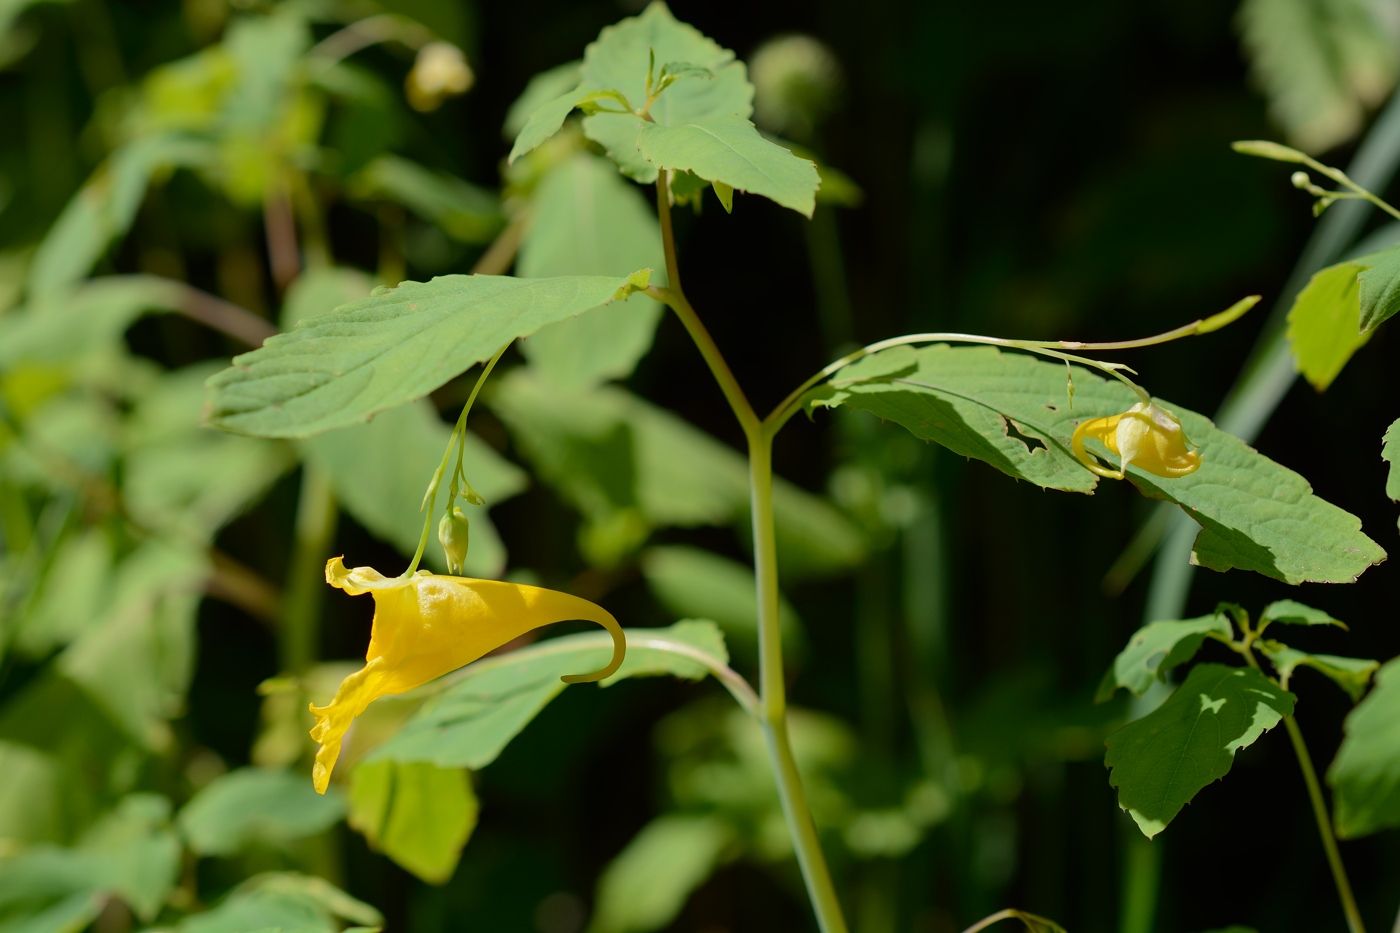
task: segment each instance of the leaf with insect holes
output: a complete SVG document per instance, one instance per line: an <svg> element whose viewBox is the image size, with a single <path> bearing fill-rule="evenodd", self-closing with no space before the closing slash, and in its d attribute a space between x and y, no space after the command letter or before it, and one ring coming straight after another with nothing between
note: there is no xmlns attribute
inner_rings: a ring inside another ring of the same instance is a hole
<svg viewBox="0 0 1400 933"><path fill-rule="evenodd" d="M501 347L544 326L627 297L646 284L647 270L629 277L579 276L539 279L476 275L451 275L377 290L369 297L300 323L296 330L270 338L262 348L234 358L232 366L210 379L206 417L209 424L237 433L274 437L305 437L369 420L375 414L421 397L496 353Z"/></svg>
<svg viewBox="0 0 1400 933"><path fill-rule="evenodd" d="M1106 702L1120 688L1127 688L1136 696L1141 696L1155 683L1164 681L1171 670L1193 658L1206 638L1214 636L1227 640L1233 635L1230 623L1222 613L1215 613L1190 620L1155 621L1137 631L1106 673L1095 697L1095 702Z"/></svg>
<svg viewBox="0 0 1400 933"><path fill-rule="evenodd" d="M1151 713L1124 726L1108 737L1105 764L1110 770L1110 784L1119 790L1119 806L1130 814L1146 837L1156 836L1200 790L1229 772L1237 750L1249 746L1293 711L1295 698L1255 669L1204 663L1193 668L1186 680L1168 700Z"/></svg>
<svg viewBox="0 0 1400 933"><path fill-rule="evenodd" d="M935 441L962 455L984 461L1013 477L1063 491L1092 492L1099 480L1072 455L1071 438L1076 424L1085 419L1121 413L1139 400L1129 388L1077 367L1073 371L1075 391L1073 409L1065 401L1066 370L1061 364L1041 362L1025 354L935 344L916 350L903 346L877 353L839 371L829 383L810 390L803 400L809 406L848 406L900 424L922 439ZM1360 531L1360 520L1314 495L1304 478L1267 458L1196 413L1162 402L1179 417L1187 437L1200 448L1201 468L1186 476L1164 480L1130 465L1127 478L1146 496L1176 503L1203 528L1193 547L1192 562L1218 571L1236 568L1256 571L1286 582L1351 582L1369 566L1384 559L1385 552Z"/></svg>

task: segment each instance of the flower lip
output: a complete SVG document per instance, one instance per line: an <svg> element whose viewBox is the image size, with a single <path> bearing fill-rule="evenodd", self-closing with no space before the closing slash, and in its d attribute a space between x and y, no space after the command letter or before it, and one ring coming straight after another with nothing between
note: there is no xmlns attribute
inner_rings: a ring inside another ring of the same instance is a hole
<svg viewBox="0 0 1400 933"><path fill-rule="evenodd" d="M1107 478L1123 479L1130 464L1148 473L1165 478L1177 478L1196 472L1203 458L1198 450L1194 450L1175 415L1155 403L1140 402L1121 414L1086 420L1077 426L1072 437L1072 449L1077 459L1093 473ZM1085 438L1095 438L1121 459L1119 469L1115 471L1102 466L1085 448Z"/></svg>

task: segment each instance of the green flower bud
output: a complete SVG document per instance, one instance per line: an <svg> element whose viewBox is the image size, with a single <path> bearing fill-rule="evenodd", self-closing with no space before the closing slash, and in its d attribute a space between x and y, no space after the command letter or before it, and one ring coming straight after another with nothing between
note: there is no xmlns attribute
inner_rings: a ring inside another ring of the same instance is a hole
<svg viewBox="0 0 1400 933"><path fill-rule="evenodd" d="M438 537L445 554L449 574L461 574L469 547L469 522L461 507L453 506L441 518L438 529Z"/></svg>

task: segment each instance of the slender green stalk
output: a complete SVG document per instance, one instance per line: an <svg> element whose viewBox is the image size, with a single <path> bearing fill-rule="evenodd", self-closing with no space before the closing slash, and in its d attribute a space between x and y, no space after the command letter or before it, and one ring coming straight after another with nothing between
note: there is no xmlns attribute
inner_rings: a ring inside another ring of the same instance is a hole
<svg viewBox="0 0 1400 933"><path fill-rule="evenodd" d="M337 508L328 477L313 465L307 462L304 466L296 523L294 549L289 565L280 632L281 661L283 669L294 674L302 673L316 661L320 627L320 615L324 586L322 569L328 557L336 526Z"/></svg>
<svg viewBox="0 0 1400 933"><path fill-rule="evenodd" d="M761 423L713 339L681 290L665 171L660 172L657 184L657 204L667 265L668 288L648 288L648 294L669 306L685 326L744 430L749 448L751 499L759 618L760 690L757 717L764 734L780 801L817 923L822 933L847 933L847 927L813 821L788 734L780 626L778 578L773 504L772 431Z"/></svg>

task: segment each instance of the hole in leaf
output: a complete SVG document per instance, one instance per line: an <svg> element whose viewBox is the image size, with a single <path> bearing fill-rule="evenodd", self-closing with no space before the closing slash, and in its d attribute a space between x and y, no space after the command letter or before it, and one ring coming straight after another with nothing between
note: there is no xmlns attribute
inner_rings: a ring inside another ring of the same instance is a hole
<svg viewBox="0 0 1400 933"><path fill-rule="evenodd" d="M1060 410L1059 406L1054 404L1048 403L1044 403L1044 407L1052 411L1057 412Z"/></svg>
<svg viewBox="0 0 1400 933"><path fill-rule="evenodd" d="M1046 444L1039 439L1025 435L1017 425L1010 419L1003 416L1002 420L1008 437L1021 441L1032 455L1037 449L1046 450Z"/></svg>

